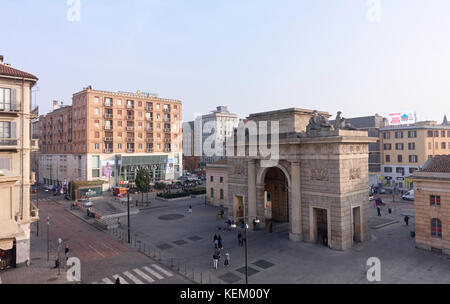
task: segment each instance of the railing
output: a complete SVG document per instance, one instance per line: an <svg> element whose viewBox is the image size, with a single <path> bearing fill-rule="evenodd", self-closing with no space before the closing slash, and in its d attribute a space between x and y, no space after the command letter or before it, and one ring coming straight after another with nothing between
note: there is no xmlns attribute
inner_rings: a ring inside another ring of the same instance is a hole
<svg viewBox="0 0 450 304"><path fill-rule="evenodd" d="M151 106L146 106L145 110L146 109L148 111L153 111L153 107Z"/></svg>
<svg viewBox="0 0 450 304"><path fill-rule="evenodd" d="M134 120L134 116L127 116L127 120Z"/></svg>
<svg viewBox="0 0 450 304"><path fill-rule="evenodd" d="M104 118L107 119L113 119L113 114L104 114Z"/></svg>
<svg viewBox="0 0 450 304"><path fill-rule="evenodd" d="M169 138L165 138L165 143L170 143L171 141L171 139Z"/></svg>
<svg viewBox="0 0 450 304"><path fill-rule="evenodd" d="M113 153L113 149L111 148L105 148L104 151L104 153Z"/></svg>
<svg viewBox="0 0 450 304"><path fill-rule="evenodd" d="M0 147L5 146L17 146L18 144L18 140L16 139L12 139L0 138Z"/></svg>
<svg viewBox="0 0 450 304"><path fill-rule="evenodd" d="M126 108L127 107L129 109L130 109L134 108L134 104L127 104Z"/></svg>
<svg viewBox="0 0 450 304"><path fill-rule="evenodd" d="M171 131L171 129L167 128L165 128L165 133L170 133Z"/></svg>
<svg viewBox="0 0 450 304"><path fill-rule="evenodd" d="M146 120L149 121L153 121L153 117L146 117Z"/></svg>
<svg viewBox="0 0 450 304"><path fill-rule="evenodd" d="M155 140L154 139L153 137L147 137L146 140L146 142L151 143Z"/></svg>
<svg viewBox="0 0 450 304"><path fill-rule="evenodd" d="M134 153L135 151L135 149L127 149L127 153Z"/></svg>
<svg viewBox="0 0 450 304"><path fill-rule="evenodd" d="M147 127L146 130L149 131L153 131L153 127Z"/></svg>
<svg viewBox="0 0 450 304"><path fill-rule="evenodd" d="M133 137L127 137L127 142L134 142L135 140L135 138Z"/></svg>
<svg viewBox="0 0 450 304"><path fill-rule="evenodd" d="M164 108L163 111L166 112L170 112L170 108Z"/></svg>
<svg viewBox="0 0 450 304"><path fill-rule="evenodd" d="M113 137L105 137L104 140L106 142L112 142L113 141Z"/></svg>
<svg viewBox="0 0 450 304"><path fill-rule="evenodd" d="M170 118L166 118L168 117L164 118L164 122L169 122L170 120Z"/></svg>
<svg viewBox="0 0 450 304"><path fill-rule="evenodd" d="M104 126L104 129L107 130L111 130L114 128L111 126Z"/></svg>
<svg viewBox="0 0 450 304"><path fill-rule="evenodd" d="M113 103L111 102L106 102L103 104L107 107L112 107L113 105Z"/></svg>
<svg viewBox="0 0 450 304"><path fill-rule="evenodd" d="M152 148L147 148L146 151L148 153L153 153L154 151L154 149Z"/></svg>
<svg viewBox="0 0 450 304"><path fill-rule="evenodd" d="M171 152L171 148L165 148L164 151L167 152Z"/></svg>
<svg viewBox="0 0 450 304"><path fill-rule="evenodd" d="M13 112L16 113L21 111L21 104L19 103L10 103L8 104L2 104L0 107L0 114L3 112L9 113Z"/></svg>
<svg viewBox="0 0 450 304"><path fill-rule="evenodd" d="M132 126L127 126L126 130L127 128L127 131L133 131L134 129L134 127Z"/></svg>

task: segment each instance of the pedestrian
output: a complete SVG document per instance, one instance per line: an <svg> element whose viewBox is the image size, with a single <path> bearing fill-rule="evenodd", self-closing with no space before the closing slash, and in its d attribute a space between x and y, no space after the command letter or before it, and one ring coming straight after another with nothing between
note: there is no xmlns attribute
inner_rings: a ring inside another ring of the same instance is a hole
<svg viewBox="0 0 450 304"><path fill-rule="evenodd" d="M241 247L242 245L242 234L240 230L238 233L238 243Z"/></svg>
<svg viewBox="0 0 450 304"><path fill-rule="evenodd" d="M193 206L189 205L188 212L190 215L192 212L192 207Z"/></svg>
<svg viewBox="0 0 450 304"><path fill-rule="evenodd" d="M228 252L225 254L224 267L228 267L229 265L230 258L230 254Z"/></svg>
<svg viewBox="0 0 450 304"><path fill-rule="evenodd" d="M219 250L223 249L222 240L222 238L220 234L219 235L217 240L218 244L218 249L221 249Z"/></svg>
<svg viewBox="0 0 450 304"><path fill-rule="evenodd" d="M381 216L381 209L378 205L377 207L377 212L378 216Z"/></svg>
<svg viewBox="0 0 450 304"><path fill-rule="evenodd" d="M218 262L220 257L220 253L217 251L216 251L213 256L213 265L214 269L217 269L218 267Z"/></svg>
<svg viewBox="0 0 450 304"><path fill-rule="evenodd" d="M68 260L69 256L69 248L68 244L66 244L65 248L65 252L66 262Z"/></svg>
<svg viewBox="0 0 450 304"><path fill-rule="evenodd" d="M272 228L272 221L269 221L269 225L268 223L269 228L269 232L272 233L273 229Z"/></svg>
<svg viewBox="0 0 450 304"><path fill-rule="evenodd" d="M116 284L121 284L120 279L121 278L117 277L115 283Z"/></svg>
<svg viewBox="0 0 450 304"><path fill-rule="evenodd" d="M404 220L406 224L407 227L409 224L409 216L406 215L404 218Z"/></svg>

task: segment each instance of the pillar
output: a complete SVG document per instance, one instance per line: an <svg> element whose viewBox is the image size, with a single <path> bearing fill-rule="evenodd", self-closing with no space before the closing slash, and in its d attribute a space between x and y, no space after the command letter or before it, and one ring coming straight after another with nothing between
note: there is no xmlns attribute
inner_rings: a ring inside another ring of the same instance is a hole
<svg viewBox="0 0 450 304"><path fill-rule="evenodd" d="M254 219L255 219L257 214L255 213L257 212L256 205L256 161L254 160L249 160L248 163L248 214L248 219L250 222Z"/></svg>
<svg viewBox="0 0 450 304"><path fill-rule="evenodd" d="M300 171L300 162L291 162L291 184L292 182L291 189L291 219L290 217L291 225L291 231L289 236L290 240L297 241L303 241L302 227L302 223L301 204L301 194Z"/></svg>

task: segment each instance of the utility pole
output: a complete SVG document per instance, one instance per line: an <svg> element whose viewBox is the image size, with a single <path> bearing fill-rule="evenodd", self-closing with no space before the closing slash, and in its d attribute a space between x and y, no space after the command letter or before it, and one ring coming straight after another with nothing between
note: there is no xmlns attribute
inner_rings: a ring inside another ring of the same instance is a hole
<svg viewBox="0 0 450 304"><path fill-rule="evenodd" d="M49 246L49 232L50 222L50 218L51 217L47 216L47 263L49 260L49 249L50 251Z"/></svg>

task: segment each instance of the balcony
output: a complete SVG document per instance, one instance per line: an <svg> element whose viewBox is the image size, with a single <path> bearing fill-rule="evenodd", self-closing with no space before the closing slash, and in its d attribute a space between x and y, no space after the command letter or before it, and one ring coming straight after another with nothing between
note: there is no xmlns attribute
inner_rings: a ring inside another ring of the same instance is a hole
<svg viewBox="0 0 450 304"><path fill-rule="evenodd" d="M134 108L134 104L128 104L126 105L127 109L133 109Z"/></svg>
<svg viewBox="0 0 450 304"><path fill-rule="evenodd" d="M147 117L146 115L146 119L145 117L146 121L153 121L153 117Z"/></svg>
<svg viewBox="0 0 450 304"><path fill-rule="evenodd" d="M153 132L153 127L147 127L146 130L148 131Z"/></svg>
<svg viewBox="0 0 450 304"><path fill-rule="evenodd" d="M170 118L165 117L163 120L165 121L163 122L170 122Z"/></svg>
<svg viewBox="0 0 450 304"><path fill-rule="evenodd" d="M104 128L106 130L111 130L114 128L110 125L105 125Z"/></svg>
<svg viewBox="0 0 450 304"><path fill-rule="evenodd" d="M165 108L164 107L163 112L170 112L170 108Z"/></svg>
<svg viewBox="0 0 450 304"><path fill-rule="evenodd" d="M129 116L131 115L127 116L127 120L134 120L134 116Z"/></svg>
<svg viewBox="0 0 450 304"><path fill-rule="evenodd" d="M168 153L171 152L171 148L166 148L165 147L164 152Z"/></svg>
<svg viewBox="0 0 450 304"><path fill-rule="evenodd" d="M104 151L104 153L113 153L113 149L111 148L105 148Z"/></svg>
<svg viewBox="0 0 450 304"><path fill-rule="evenodd" d="M0 150L12 150L16 151L18 147L18 140L16 139L4 138L0 138Z"/></svg>
<svg viewBox="0 0 450 304"><path fill-rule="evenodd" d="M146 106L145 110L146 108L146 111L153 111L153 107L151 106Z"/></svg>
<svg viewBox="0 0 450 304"><path fill-rule="evenodd" d="M153 137L147 137L146 140L147 143L153 143L154 139Z"/></svg>
<svg viewBox="0 0 450 304"><path fill-rule="evenodd" d="M30 202L30 220L34 222L35 221L39 220L39 210L33 202Z"/></svg>
<svg viewBox="0 0 450 304"><path fill-rule="evenodd" d="M148 153L153 153L154 151L154 149L152 148L147 148L146 151Z"/></svg>
<svg viewBox="0 0 450 304"><path fill-rule="evenodd" d="M165 133L170 133L171 131L171 129L169 128L165 128L164 132L165 130Z"/></svg>
<svg viewBox="0 0 450 304"><path fill-rule="evenodd" d="M104 137L104 141L107 142L113 142L113 137Z"/></svg>
<svg viewBox="0 0 450 304"><path fill-rule="evenodd" d="M111 102L106 102L106 100L104 104L106 108L107 107L113 107L113 103Z"/></svg>
<svg viewBox="0 0 450 304"><path fill-rule="evenodd" d="M134 153L135 151L135 149L133 148L128 148L127 151L127 153Z"/></svg>
<svg viewBox="0 0 450 304"><path fill-rule="evenodd" d="M19 103L15 104L7 104L9 103L0 105L0 115L14 116L18 116L18 113L21 112L21 106Z"/></svg>
<svg viewBox="0 0 450 304"><path fill-rule="evenodd" d="M104 114L104 118L107 119L113 119L113 114Z"/></svg>
<svg viewBox="0 0 450 304"><path fill-rule="evenodd" d="M171 141L171 139L169 138L165 138L164 142L165 140L165 143L170 143Z"/></svg>
<svg viewBox="0 0 450 304"><path fill-rule="evenodd" d="M134 131L134 126L127 126L126 130L129 131Z"/></svg>
<svg viewBox="0 0 450 304"><path fill-rule="evenodd" d="M135 140L135 138L133 137L127 137L126 140L128 142L134 142Z"/></svg>

